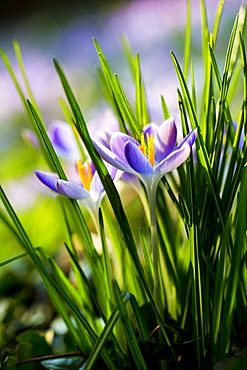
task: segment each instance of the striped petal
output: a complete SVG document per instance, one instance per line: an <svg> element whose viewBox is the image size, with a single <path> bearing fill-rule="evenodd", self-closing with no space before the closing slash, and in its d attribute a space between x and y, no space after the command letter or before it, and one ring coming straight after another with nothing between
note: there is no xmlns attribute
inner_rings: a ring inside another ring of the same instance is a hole
<svg viewBox="0 0 247 370"><path fill-rule="evenodd" d="M56 184L57 192L60 194L73 199L82 199L89 198L90 196L90 192L80 186L77 185L68 181L61 180L57 180Z"/></svg>
<svg viewBox="0 0 247 370"><path fill-rule="evenodd" d="M152 122L148 124L143 127L143 131L144 135L145 138L147 133L150 135L156 136L155 135L157 134L159 127L158 125Z"/></svg>
<svg viewBox="0 0 247 370"><path fill-rule="evenodd" d="M189 133L177 146L175 149L176 150L182 147L182 146L185 142L189 144L191 148L194 143L196 139L197 135L197 129L195 129Z"/></svg>
<svg viewBox="0 0 247 370"><path fill-rule="evenodd" d="M130 141L137 146L140 145L137 141L130 136L126 134L119 132L115 132L112 136L110 142L110 147L113 152L114 153L120 158L124 161L126 161L124 153L124 151L126 143Z"/></svg>
<svg viewBox="0 0 247 370"><path fill-rule="evenodd" d="M129 164L134 170L140 174L146 174L150 175L154 173L152 165L146 157L138 147L138 146L133 143L134 142L130 141L126 143L125 148L125 156Z"/></svg>
<svg viewBox="0 0 247 370"><path fill-rule="evenodd" d="M100 156L107 162L113 166L123 171L125 171L131 173L136 174L134 170L132 169L131 168L126 160L119 157L114 153L98 141L93 141L95 147Z"/></svg>
<svg viewBox="0 0 247 370"><path fill-rule="evenodd" d="M167 173L175 169L185 162L189 156L191 151L190 145L188 143L184 143L182 147L178 149L175 150L162 161L160 163L155 169L155 173Z"/></svg>
<svg viewBox="0 0 247 370"><path fill-rule="evenodd" d="M175 122L173 117L171 117L165 121L159 128L154 142L155 146L155 159L158 164L161 161L168 155L172 152L176 143L177 134L177 130Z"/></svg>

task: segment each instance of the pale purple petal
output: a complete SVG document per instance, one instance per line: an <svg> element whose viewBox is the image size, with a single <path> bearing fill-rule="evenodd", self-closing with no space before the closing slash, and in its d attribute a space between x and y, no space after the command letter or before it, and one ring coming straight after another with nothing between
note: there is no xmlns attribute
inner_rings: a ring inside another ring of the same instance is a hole
<svg viewBox="0 0 247 370"><path fill-rule="evenodd" d="M88 125L90 134L93 138L101 141L98 137L98 132L107 130L107 131L113 133L111 132L119 131L119 123L116 116L114 114L111 110L108 109L93 119L88 122Z"/></svg>
<svg viewBox="0 0 247 370"><path fill-rule="evenodd" d="M126 143L125 148L125 155L127 160L129 164L134 170L140 174L152 174L154 173L152 165L146 157L138 147L139 146L135 145L132 141L130 141Z"/></svg>
<svg viewBox="0 0 247 370"><path fill-rule="evenodd" d="M93 176L96 171L94 164L90 159L89 161L92 173ZM86 163L84 163L84 166L86 166Z"/></svg>
<svg viewBox="0 0 247 370"><path fill-rule="evenodd" d="M155 144L155 159L157 163L158 163L171 153L174 148L176 142L177 134L177 130L175 122L173 117L171 117L165 121L159 128L156 136L155 137L154 146Z"/></svg>
<svg viewBox="0 0 247 370"><path fill-rule="evenodd" d="M128 183L132 183L131 182L136 180L139 181L138 178L134 175L126 172L125 171L121 177L121 181L122 180Z"/></svg>
<svg viewBox="0 0 247 370"><path fill-rule="evenodd" d="M124 161L126 161L124 153L124 150L126 143L130 141L137 146L140 145L137 141L130 136L126 134L119 132L115 132L112 136L110 142L110 147L113 153L114 153L120 158Z"/></svg>
<svg viewBox="0 0 247 370"><path fill-rule="evenodd" d="M97 172L95 172L90 185L90 191L94 192L95 193L101 193L104 189L103 185ZM122 173L123 172L117 169L117 168L113 166L108 163L104 163L113 181L116 179L117 180L119 179Z"/></svg>
<svg viewBox="0 0 247 370"><path fill-rule="evenodd" d="M102 192L104 189L103 185L97 172L96 171L92 179L90 186L90 191L95 192L93 193L98 193L98 194Z"/></svg>
<svg viewBox="0 0 247 370"><path fill-rule="evenodd" d="M157 134L159 127L158 125L152 122L148 124L143 127L143 132L146 139L146 137L147 132L150 136L151 135L155 136Z"/></svg>
<svg viewBox="0 0 247 370"><path fill-rule="evenodd" d="M94 138L100 142L109 149L110 149L110 139L113 133L114 132L107 130L103 130L105 131L97 131L95 135L94 134Z"/></svg>
<svg viewBox="0 0 247 370"><path fill-rule="evenodd" d="M183 146L179 149L175 150L162 161L160 163L155 169L155 173L166 173L171 171L178 167L183 163L186 161L190 154L191 150L190 146L189 144L185 142Z"/></svg>
<svg viewBox="0 0 247 370"><path fill-rule="evenodd" d="M76 146L76 143L73 132L70 126L66 123L58 120L54 120L50 125L48 130L51 141L56 148L64 152L72 152Z"/></svg>
<svg viewBox="0 0 247 370"><path fill-rule="evenodd" d="M174 150L180 149L185 142L186 142L191 148L194 143L196 139L197 135L197 129L195 129L189 133L177 146Z"/></svg>
<svg viewBox="0 0 247 370"><path fill-rule="evenodd" d="M82 199L89 198L90 196L90 192L80 186L77 185L68 181L61 180L57 180L56 185L57 191L60 194L73 199Z"/></svg>
<svg viewBox="0 0 247 370"><path fill-rule="evenodd" d="M56 188L56 183L58 179L59 178L57 174L53 173L49 173L41 171L37 171L36 169L35 173L38 178L41 182L52 190L56 192L58 192Z"/></svg>
<svg viewBox="0 0 247 370"><path fill-rule="evenodd" d="M113 181L117 178L118 179L121 172L122 174L122 171L120 171L115 167L107 163L104 163Z"/></svg>
<svg viewBox="0 0 247 370"><path fill-rule="evenodd" d="M124 171L136 174L135 173L135 171L133 171L126 160L127 159L123 160L120 158L110 150L97 141L93 141L95 147L100 156L107 162L113 166L123 171Z"/></svg>

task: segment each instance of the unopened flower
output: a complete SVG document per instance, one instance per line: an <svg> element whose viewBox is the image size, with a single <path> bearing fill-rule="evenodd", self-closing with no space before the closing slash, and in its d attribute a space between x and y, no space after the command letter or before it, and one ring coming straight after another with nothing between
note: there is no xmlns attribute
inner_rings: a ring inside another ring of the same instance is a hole
<svg viewBox="0 0 247 370"><path fill-rule="evenodd" d="M36 174L39 180L49 188L55 192L66 197L74 199L81 199L88 208L92 211L97 211L104 195L104 188L94 166L91 162L87 161L83 164L79 159L77 162L77 168L80 180L80 185L69 181L60 180L57 174L44 172L40 171L35 171ZM108 164L105 164L111 177L114 180L119 172L116 168Z"/></svg>
<svg viewBox="0 0 247 370"><path fill-rule="evenodd" d="M47 131L50 140L58 156L67 160L73 160L79 156L79 152L73 131L71 127L65 122L58 120L53 120L50 124ZM39 148L39 144L38 139L35 133L30 129L24 129L22 132L23 139L36 148Z"/></svg>

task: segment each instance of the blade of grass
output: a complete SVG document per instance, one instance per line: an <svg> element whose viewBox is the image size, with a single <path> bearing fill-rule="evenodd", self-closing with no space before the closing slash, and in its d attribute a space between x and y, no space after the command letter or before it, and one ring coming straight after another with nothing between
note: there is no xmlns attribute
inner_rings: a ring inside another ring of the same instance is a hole
<svg viewBox="0 0 247 370"><path fill-rule="evenodd" d="M146 124L150 122L150 119L148 111L146 98L145 93L144 84L141 75L140 61L140 57L139 54L136 54L135 61L135 76L136 96L136 103L137 121L138 121L140 125L144 126Z"/></svg>
<svg viewBox="0 0 247 370"><path fill-rule="evenodd" d="M169 118L171 116L169 110L169 109L166 103L165 99L161 94L161 102L163 114L165 120Z"/></svg>
<svg viewBox="0 0 247 370"><path fill-rule="evenodd" d="M62 167L55 151L48 136L43 123L36 110L30 101L28 101L28 106L34 120L36 124L36 126L42 139L43 143L46 148L49 155L49 162L50 162L52 166L52 170L56 172L61 179L66 180L68 180L67 179Z"/></svg>
<svg viewBox="0 0 247 370"><path fill-rule="evenodd" d="M198 133L198 138L196 143L197 147L199 141L200 146L197 151L198 157L200 160L204 175L210 191L213 196L218 214L221 222L222 227L224 228L224 216L222 212L221 200L219 194L217 190L216 182L210 164L207 151L204 142L198 122L197 116L190 96L189 90L178 62L174 54L171 52L172 57L175 67L181 86L182 91L184 96L185 105L193 128L198 127Z"/></svg>
<svg viewBox="0 0 247 370"><path fill-rule="evenodd" d="M238 201L236 215L236 229L234 245L232 249L232 253L231 268L229 276L229 281L227 289L222 322L222 330L220 334L219 353L219 359L222 358L229 348L234 309L236 302L236 297L239 278L239 274L241 262L242 256L243 258L243 253L246 248L246 232L247 216L246 212L247 196L246 192L247 182L247 174L246 169L242 180L238 197Z"/></svg>
<svg viewBox="0 0 247 370"><path fill-rule="evenodd" d="M223 9L224 8L225 0L220 0L218 4L217 10L216 11L215 18L213 23L212 36L211 38L212 42L211 44L213 48L215 47L218 35L219 27L222 15Z"/></svg>
<svg viewBox="0 0 247 370"><path fill-rule="evenodd" d="M108 252L105 234L104 227L103 218L101 209L99 209L99 219L100 235L102 247L103 264L104 272L105 290L106 290L104 299L106 308L107 316L108 317L112 309L113 299L112 274L111 263Z"/></svg>
<svg viewBox="0 0 247 370"><path fill-rule="evenodd" d="M190 62L191 48L191 5L190 0L186 0L186 22L185 37L184 46L185 44L184 55L184 68L183 70L185 79L187 80L188 76L189 66Z"/></svg>
<svg viewBox="0 0 247 370"><path fill-rule="evenodd" d="M125 124L123 115L118 104L114 95L112 91L111 86L108 81L107 81L103 72L102 69L99 68L97 69L99 78L101 85L106 101L108 101L112 107L113 110L118 120L120 126L120 130L125 133L127 133L127 129Z"/></svg>
<svg viewBox="0 0 247 370"><path fill-rule="evenodd" d="M74 124L72 115L68 107L63 99L64 98L59 98L58 100L63 112L65 116L67 121L71 127L72 130L78 147L80 152L82 162L84 162L87 160L87 156L84 149L82 145L82 143L77 132Z"/></svg>
<svg viewBox="0 0 247 370"><path fill-rule="evenodd" d="M32 101L34 106L40 117L41 117L41 113L35 99L29 82L27 77L25 69L22 55L21 50L19 44L15 39L13 42L13 45L17 61L22 77L24 82L29 99Z"/></svg>
<svg viewBox="0 0 247 370"><path fill-rule="evenodd" d="M9 258L5 260L0 262L0 267L1 267L17 260L19 260L19 259L27 256L27 252L21 252L23 253L19 253L19 254Z"/></svg>
<svg viewBox="0 0 247 370"><path fill-rule="evenodd" d="M13 68L11 63L7 55L3 49L0 49L0 53L4 63L11 78L18 93L25 110L31 123L33 122L33 120L32 116L29 111L27 102L26 97L20 84L19 83Z"/></svg>
<svg viewBox="0 0 247 370"><path fill-rule="evenodd" d="M212 335L211 343L212 349L212 364L216 363L218 357L219 343L219 339L221 330L222 318L222 309L223 305L225 288L226 280L226 262L227 248L228 236L223 235L223 239L220 243L218 258L216 265L216 270L214 280L214 291L212 305L213 303L212 310L212 315L211 326L210 330ZM228 219L228 225L230 222Z"/></svg>
<svg viewBox="0 0 247 370"><path fill-rule="evenodd" d="M133 329L129 319L127 311L125 306L123 303L122 299L123 299L119 288L117 284L117 282L115 282L114 287L115 297L116 299L120 317L128 344L133 357L134 362L138 370L148 370L147 366L140 349ZM124 296L126 300L130 297L129 293L125 293Z"/></svg>
<svg viewBox="0 0 247 370"><path fill-rule="evenodd" d="M11 63L7 55L4 50L0 49L0 54L11 78L17 91L23 105L28 118L32 128L34 131L38 139L40 146L40 148L47 162L51 167L52 169L52 164L43 145L42 139L35 123L33 116L30 111L28 103L24 92L17 78ZM26 77L24 66L22 62L22 58L20 50L17 43L14 43L15 50L19 65L23 75L24 74ZM28 80L26 83L28 84ZM32 93L31 91L31 95L32 97Z"/></svg>
<svg viewBox="0 0 247 370"><path fill-rule="evenodd" d="M116 75L112 72L104 54L95 38L94 40L94 44L97 51L98 55L104 75L109 87L111 92L115 99L120 111L125 118L129 125L130 129L134 135L140 136L141 128L140 122L137 121L124 92L124 91Z"/></svg>
<svg viewBox="0 0 247 370"><path fill-rule="evenodd" d="M131 49L131 47L129 41L126 36L127 35L123 35L125 34L121 35L121 40L124 52L127 62L129 68L133 81L135 81L135 60L134 55Z"/></svg>
<svg viewBox="0 0 247 370"><path fill-rule="evenodd" d="M22 240L22 244L29 255L40 274L46 288L50 296L53 303L66 324L69 330L74 341L79 347L83 348L83 344L81 343L76 331L71 323L71 320L64 306L55 290L53 285L54 281L51 277L35 250L28 236L15 212L8 199L1 186L0 187L0 197L7 212L9 216L12 221L17 234L19 239ZM61 293L61 291L58 292Z"/></svg>
<svg viewBox="0 0 247 370"><path fill-rule="evenodd" d="M119 311L117 307L115 306L108 321L107 322L97 341L93 347L89 357L87 361L86 362L85 367L82 368L85 370L89 370L93 369L96 361L99 356L101 351L113 329L119 317ZM128 301L128 297L124 297L124 301L123 303L124 305ZM109 369L117 370L116 366Z"/></svg>
<svg viewBox="0 0 247 370"><path fill-rule="evenodd" d="M1 220L7 228L11 235L18 243L23 249L26 249L26 245L22 238L21 239L13 226L9 221L4 212L0 209L0 218Z"/></svg>

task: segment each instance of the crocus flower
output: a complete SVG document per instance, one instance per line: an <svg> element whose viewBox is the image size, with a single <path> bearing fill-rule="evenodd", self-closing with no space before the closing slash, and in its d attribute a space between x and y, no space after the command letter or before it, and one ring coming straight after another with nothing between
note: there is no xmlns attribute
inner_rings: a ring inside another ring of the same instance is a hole
<svg viewBox="0 0 247 370"><path fill-rule="evenodd" d="M55 192L66 197L74 199L81 199L90 211L97 212L101 202L104 195L104 189L98 174L95 169L93 163L87 161L83 164L79 159L77 162L77 170L79 175L80 181L80 185L69 181L60 180L57 174L44 172L40 171L35 171L36 174L39 180L49 188ZM108 164L106 164L109 173L113 180L117 179L117 175L121 173L116 168Z"/></svg>
<svg viewBox="0 0 247 370"><path fill-rule="evenodd" d="M53 146L58 156L67 160L73 160L79 156L79 152L74 135L71 127L65 122L58 120L53 120L50 124L47 131L48 135ZM39 144L38 139L36 135L31 129L25 129L22 131L22 135L25 140L26 141L36 148L39 148Z"/></svg>
<svg viewBox="0 0 247 370"><path fill-rule="evenodd" d="M180 166L184 162L186 161L190 154L192 145L195 141L197 134L196 130L191 131L177 146L175 146L177 139L177 128L173 117L169 117L160 127L153 122L143 128L143 131L139 142L130 136L120 132L113 133L110 140L110 149L98 141L94 142L98 152L103 159L120 170L136 175L144 184L148 188L156 187L159 181L164 174L169 172Z"/></svg>

